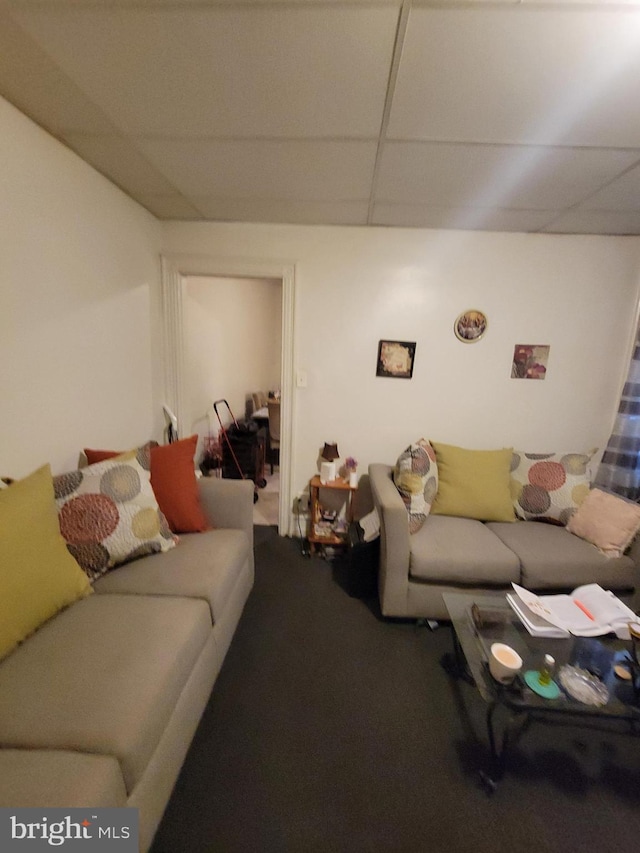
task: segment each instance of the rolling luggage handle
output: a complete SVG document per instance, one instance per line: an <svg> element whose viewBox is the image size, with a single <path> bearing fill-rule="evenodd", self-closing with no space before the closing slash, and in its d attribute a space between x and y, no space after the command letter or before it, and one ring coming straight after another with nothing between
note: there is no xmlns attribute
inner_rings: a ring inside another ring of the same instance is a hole
<svg viewBox="0 0 640 853"><path fill-rule="evenodd" d="M238 433L240 429L239 425L226 399L219 399L212 404L220 426L220 433L223 441L226 445L232 457L241 479L247 479L234 450L226 428L224 426L218 408L219 403L225 405ZM253 502L256 503L258 498L257 484L254 483L254 495Z"/></svg>

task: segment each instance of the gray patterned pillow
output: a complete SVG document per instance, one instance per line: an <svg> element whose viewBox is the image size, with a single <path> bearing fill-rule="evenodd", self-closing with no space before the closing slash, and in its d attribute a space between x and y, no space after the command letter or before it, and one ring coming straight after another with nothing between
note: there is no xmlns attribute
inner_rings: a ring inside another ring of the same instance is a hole
<svg viewBox="0 0 640 853"><path fill-rule="evenodd" d="M435 452L429 441L422 439L410 445L399 457L396 463L393 475L394 482L407 508L409 523L409 531L412 535L421 528L429 513L438 490L438 472Z"/></svg>

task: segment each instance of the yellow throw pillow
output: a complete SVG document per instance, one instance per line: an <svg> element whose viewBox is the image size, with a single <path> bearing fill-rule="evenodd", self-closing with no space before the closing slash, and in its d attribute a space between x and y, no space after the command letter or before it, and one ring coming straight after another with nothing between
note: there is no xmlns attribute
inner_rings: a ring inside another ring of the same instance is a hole
<svg viewBox="0 0 640 853"><path fill-rule="evenodd" d="M29 635L64 607L92 592L88 578L70 554L60 533L50 465L45 465L29 476L0 491L0 660Z"/></svg>
<svg viewBox="0 0 640 853"><path fill-rule="evenodd" d="M431 509L433 514L464 517L484 521L514 522L515 518L510 489L510 470L513 450L509 448L487 451L467 449L431 441L436 454L439 479L438 491Z"/></svg>

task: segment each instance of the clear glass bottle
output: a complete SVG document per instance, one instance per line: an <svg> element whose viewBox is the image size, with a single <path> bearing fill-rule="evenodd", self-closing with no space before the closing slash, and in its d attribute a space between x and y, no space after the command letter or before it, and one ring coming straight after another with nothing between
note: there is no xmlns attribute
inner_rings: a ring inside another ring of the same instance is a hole
<svg viewBox="0 0 640 853"><path fill-rule="evenodd" d="M549 685L551 682L555 666L555 660L550 654L545 654L543 664L539 672L539 678L538 678L540 685L545 686Z"/></svg>

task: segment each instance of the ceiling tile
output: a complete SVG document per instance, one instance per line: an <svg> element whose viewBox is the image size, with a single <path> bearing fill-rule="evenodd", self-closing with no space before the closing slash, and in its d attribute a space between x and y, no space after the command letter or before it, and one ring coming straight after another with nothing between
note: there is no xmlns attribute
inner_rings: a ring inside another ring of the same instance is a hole
<svg viewBox="0 0 640 853"><path fill-rule="evenodd" d="M102 110L91 101L76 84L69 80L46 53L10 17L6 9L0 8L0 94L16 107L54 135L58 136L64 128L76 131L112 133L113 127Z"/></svg>
<svg viewBox="0 0 640 853"><path fill-rule="evenodd" d="M175 191L173 186L147 159L131 141L123 138L71 133L65 133L61 137L75 152L126 191L134 195L139 193L154 194L169 194Z"/></svg>
<svg viewBox="0 0 640 853"><path fill-rule="evenodd" d="M635 152L611 151L595 149L554 149L530 146L507 146L390 142L383 147L376 196L378 201L440 206L465 206L556 210L576 203L627 168L635 159Z"/></svg>
<svg viewBox="0 0 640 853"><path fill-rule="evenodd" d="M396 139L409 139L640 147L640 110L629 105L640 103L640 17L636 9L623 10L535 8L516 5L508 7L413 8L410 15L389 123L389 136Z"/></svg>
<svg viewBox="0 0 640 853"><path fill-rule="evenodd" d="M151 9L72 6L68 8L17 6L14 16L83 91L101 105L118 127L128 133L235 136L239 135L340 137L377 136L382 116L398 14L393 6L223 6Z"/></svg>
<svg viewBox="0 0 640 853"><path fill-rule="evenodd" d="M380 203L375 205L371 224L384 226L411 227L518 232L538 231L558 214L548 211L526 210L514 210L460 207L434 207Z"/></svg>
<svg viewBox="0 0 640 853"><path fill-rule="evenodd" d="M178 195L158 195L143 193L139 193L136 198L143 206L153 214L160 219L195 220L201 220L206 218L203 213L182 197Z"/></svg>
<svg viewBox="0 0 640 853"><path fill-rule="evenodd" d="M261 141L180 141L140 140L140 146L152 163L179 189L187 195L205 195L241 199L299 199L311 201L350 200L368 200L375 159L376 147L375 143L318 141L314 142Z"/></svg>
<svg viewBox="0 0 640 853"><path fill-rule="evenodd" d="M244 222L266 222L296 224L357 225L367 225L368 204L364 202L321 202L274 200L246 200L206 198L197 196L192 200L208 219Z"/></svg>
<svg viewBox="0 0 640 853"><path fill-rule="evenodd" d="M583 209L589 209L629 211L640 211L640 164L586 199L579 207ZM640 152L635 153L640 156Z"/></svg>
<svg viewBox="0 0 640 853"><path fill-rule="evenodd" d="M542 230L546 233L575 233L613 235L640 235L640 212L636 211L619 212L574 209L560 216Z"/></svg>

